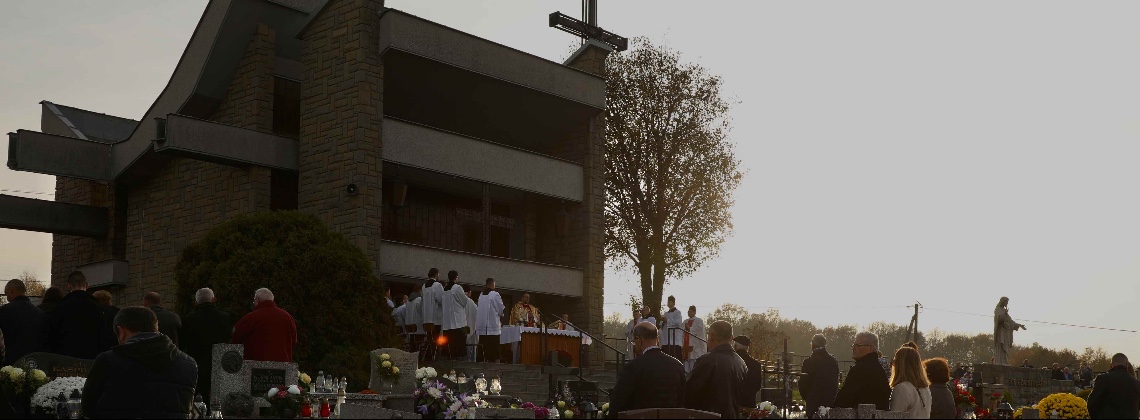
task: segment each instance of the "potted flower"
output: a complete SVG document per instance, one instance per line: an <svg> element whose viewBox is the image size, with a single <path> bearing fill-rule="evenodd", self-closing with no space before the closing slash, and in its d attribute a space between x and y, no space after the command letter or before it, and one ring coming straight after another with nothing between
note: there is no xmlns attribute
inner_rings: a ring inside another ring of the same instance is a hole
<svg viewBox="0 0 1140 420"><path fill-rule="evenodd" d="M31 415L31 398L38 389L47 383L49 379L44 371L37 369L29 369L13 366L6 366L0 369L0 387L11 405L19 414L26 416Z"/></svg>
<svg viewBox="0 0 1140 420"><path fill-rule="evenodd" d="M380 393L386 395L392 394L396 384L399 380L400 376L400 371L398 367L394 365L389 354L385 353L375 356L378 368L377 372L380 377Z"/></svg>
<svg viewBox="0 0 1140 420"><path fill-rule="evenodd" d="M47 383L37 389L31 399L31 408L33 416L41 415L48 416L54 416L56 413L56 399L60 393L66 396L70 396L75 389L82 393L85 384L86 378L78 377L66 377L62 378L58 378Z"/></svg>
<svg viewBox="0 0 1140 420"><path fill-rule="evenodd" d="M272 388L267 392L267 399L270 405L269 410L270 415L275 418L291 419L296 417L301 411L302 398L303 391L298 385L289 385L288 387Z"/></svg>

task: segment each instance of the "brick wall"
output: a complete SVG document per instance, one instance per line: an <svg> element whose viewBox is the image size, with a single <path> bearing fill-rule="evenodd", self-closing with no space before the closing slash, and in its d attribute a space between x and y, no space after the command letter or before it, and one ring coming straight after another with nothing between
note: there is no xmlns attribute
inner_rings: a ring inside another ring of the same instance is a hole
<svg viewBox="0 0 1140 420"><path fill-rule="evenodd" d="M561 142L564 158L583 162L585 194L583 203L567 209L572 215L571 239L575 259L580 263L575 265L583 268L585 276L583 298L572 316L579 320L585 320L588 332L602 334L604 318L603 302L604 286L604 257L605 157L605 113L602 112L586 122ZM586 50L568 64L572 67L597 75L604 75L604 64L609 52L596 46L587 46ZM598 367L603 361L602 346L593 346L595 350L593 355L593 364Z"/></svg>
<svg viewBox="0 0 1140 420"><path fill-rule="evenodd" d="M68 275L80 265L112 258L112 237L102 238L91 238L68 235L54 234L52 244L52 267L49 281L50 285L59 286L65 282ZM112 207L114 195L110 183L97 182L65 177L56 177L55 201L67 203L107 207ZM110 231L114 232L113 207L110 216L112 224Z"/></svg>
<svg viewBox="0 0 1140 420"><path fill-rule="evenodd" d="M305 73L301 95L301 118L299 152L299 210L315 214L358 246L369 258L378 274L382 197L381 134L383 70L379 49L379 12L384 3L374 0L331 0L302 34L302 61ZM355 196L345 193L349 184L354 184L358 191Z"/></svg>

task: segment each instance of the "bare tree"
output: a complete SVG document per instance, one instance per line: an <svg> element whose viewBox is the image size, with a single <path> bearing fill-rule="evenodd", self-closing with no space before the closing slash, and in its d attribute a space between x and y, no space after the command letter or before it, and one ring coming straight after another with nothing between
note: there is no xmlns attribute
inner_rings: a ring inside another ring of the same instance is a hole
<svg viewBox="0 0 1140 420"><path fill-rule="evenodd" d="M26 291L26 295L36 297L43 296L46 287L44 282L40 281L35 274L28 270L24 270L19 279L25 283Z"/></svg>
<svg viewBox="0 0 1140 420"><path fill-rule="evenodd" d="M732 196L743 176L732 143L728 141L730 103L721 96L722 80L695 63L682 63L680 53L638 37L633 49L610 57L607 63L606 184L606 256L619 268L634 267L639 274L644 304L649 305L655 315L660 312L664 284L668 281L686 277L719 252L719 247L732 232L731 208L734 202Z"/></svg>

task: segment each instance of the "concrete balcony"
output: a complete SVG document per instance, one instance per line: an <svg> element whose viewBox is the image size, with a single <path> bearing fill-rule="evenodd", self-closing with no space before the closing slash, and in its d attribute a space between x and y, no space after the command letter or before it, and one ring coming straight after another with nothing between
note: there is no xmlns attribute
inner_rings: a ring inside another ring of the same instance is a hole
<svg viewBox="0 0 1140 420"><path fill-rule="evenodd" d="M128 270L129 266L128 261L113 259L83 265L78 267L77 270L83 272L89 283L89 287L96 288L105 287L126 286L128 282Z"/></svg>
<svg viewBox="0 0 1140 420"><path fill-rule="evenodd" d="M182 156L227 165L252 165L278 169L296 171L298 166L298 147L297 140L253 130L226 125L170 113L165 120L165 131L162 138L155 140L155 153Z"/></svg>
<svg viewBox="0 0 1140 420"><path fill-rule="evenodd" d="M515 189L578 202L583 201L584 181L582 165L514 148L391 118L385 118L383 124L384 160L404 165L489 183Z"/></svg>
<svg viewBox="0 0 1140 420"><path fill-rule="evenodd" d="M109 228L108 220L109 210L106 208L19 197L0 194L0 228L5 228L47 233L101 238L107 235Z"/></svg>
<svg viewBox="0 0 1140 420"><path fill-rule="evenodd" d="M380 249L380 271L384 274L396 276L421 279L426 278L427 270L432 267L437 267L442 271L457 270L460 274L460 282L481 285L487 277L496 278L496 284L499 289L530 292L571 297L583 297L584 276L582 270L572 268L434 248L389 241L382 241Z"/></svg>

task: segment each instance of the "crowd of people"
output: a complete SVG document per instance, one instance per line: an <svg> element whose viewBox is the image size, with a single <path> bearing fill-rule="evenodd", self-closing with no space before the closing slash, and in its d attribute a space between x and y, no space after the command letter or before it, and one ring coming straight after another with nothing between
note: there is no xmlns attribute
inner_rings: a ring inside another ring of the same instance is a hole
<svg viewBox="0 0 1140 420"><path fill-rule="evenodd" d="M226 343L243 344L245 360L292 362L293 349L297 342L296 322L289 313L275 305L273 292L264 288L254 291L251 312L234 322L231 316L216 306L214 292L206 287L195 292L195 308L183 317L165 308L161 295L155 292L146 293L139 306L113 307L111 294L105 291L88 292L88 284L83 272L70 273L65 283L66 295L58 288L52 287L62 298L33 305L21 280L9 280L4 291L9 303L0 307L0 355L7 366L34 352L44 352L93 361L83 391L83 411L86 418L186 418L196 394L209 396L213 344Z"/></svg>
<svg viewBox="0 0 1140 420"><path fill-rule="evenodd" d="M747 337L732 337L732 325L724 321L713 322L707 330L708 353L698 358L688 373L683 363L662 349L657 323L644 311L632 329L633 360L621 372L611 395L610 413L649 408L687 408L716 413L723 418L738 418L744 408L754 407L762 367L747 354ZM878 362L881 356L878 336L869 332L859 332L851 345L851 355L855 361L841 385L838 360L828 352L826 336L818 334L811 339L812 353L802 364L799 386L805 405L807 418L813 418L821 407L857 408L861 404L873 404L877 409L908 413L907 418L958 419L953 390L955 377L969 373L961 364L953 371L945 358L922 359L918 346L912 341L895 350L888 370ZM1140 418L1140 381L1124 353L1112 356L1112 369L1096 378L1088 403L1091 418Z"/></svg>

